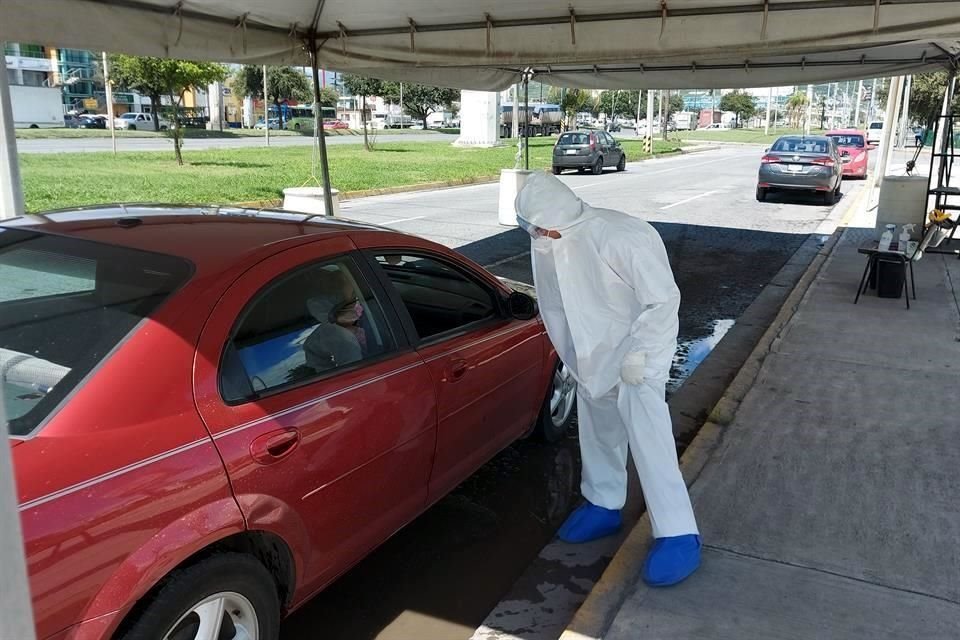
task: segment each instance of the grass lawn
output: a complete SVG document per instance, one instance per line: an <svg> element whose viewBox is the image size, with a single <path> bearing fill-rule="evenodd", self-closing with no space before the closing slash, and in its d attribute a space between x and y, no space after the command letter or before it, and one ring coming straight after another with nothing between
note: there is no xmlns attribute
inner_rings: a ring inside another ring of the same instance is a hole
<svg viewBox="0 0 960 640"><path fill-rule="evenodd" d="M16 129L17 139L65 139L88 138L110 138L110 130L86 129L50 128L46 129ZM222 139L256 137L265 137L264 130L244 129L228 129L217 131L190 128L184 130L184 137L190 139ZM123 130L116 130L117 138L167 138L167 133L142 130L129 131ZM377 131L376 135L413 134L434 133L438 130L422 130L398 129L394 130ZM337 129L333 130L326 130L327 136L362 136L362 130ZM311 136L310 132L279 130L270 130L271 137L280 136ZM446 132L454 130L442 130Z"/></svg>
<svg viewBox="0 0 960 640"><path fill-rule="evenodd" d="M194 151L184 151L186 165L178 168L171 152L120 153L116 157L108 153L44 154L22 154L20 158L27 210L33 212L51 209L110 202L233 203L280 199L283 188L314 183L311 177L311 146ZM516 149L510 146L491 149L466 149L454 147L444 142L380 143L374 152L366 152L361 145L336 145L329 148L332 184L342 192L498 176L502 168L513 168ZM531 168L549 168L553 138L531 139L530 158ZM642 157L640 141L623 141L629 160ZM680 142L657 142L658 153L678 150Z"/></svg>
<svg viewBox="0 0 960 640"><path fill-rule="evenodd" d="M802 130L782 128L765 135L762 129L701 130L691 131L680 131L670 134L682 140L687 140L768 144L772 143L781 136L791 134L795 135L802 134ZM811 135L821 135L824 130L812 130Z"/></svg>

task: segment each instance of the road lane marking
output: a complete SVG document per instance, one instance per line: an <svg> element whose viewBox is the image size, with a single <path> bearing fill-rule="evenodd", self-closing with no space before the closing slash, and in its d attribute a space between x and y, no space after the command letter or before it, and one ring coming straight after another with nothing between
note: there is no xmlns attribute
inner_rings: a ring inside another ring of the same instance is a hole
<svg viewBox="0 0 960 640"><path fill-rule="evenodd" d="M398 219L389 221L381 223L382 226L385 226L404 222L418 220L428 217L424 215L425 216L420 216Z"/></svg>
<svg viewBox="0 0 960 640"><path fill-rule="evenodd" d="M713 190L682 200L660 208L662 210L668 209L688 203L695 200L715 194L721 192L721 190Z"/></svg>

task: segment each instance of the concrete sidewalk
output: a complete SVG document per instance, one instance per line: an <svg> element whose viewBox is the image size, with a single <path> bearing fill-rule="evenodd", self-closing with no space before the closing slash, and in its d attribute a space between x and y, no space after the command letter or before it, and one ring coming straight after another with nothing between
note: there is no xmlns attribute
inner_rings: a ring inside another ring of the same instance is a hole
<svg viewBox="0 0 960 640"><path fill-rule="evenodd" d="M795 311L758 359L756 379L739 399L717 410L683 458L705 546L702 569L680 587L652 590L639 582L639 565L650 543L646 516L630 536L590 598L565 633L562 639L661 640L922 638L926 640L960 638L960 424L953 395L960 366L960 260L932 254L915 264L918 298L907 311L902 300L879 299L871 292L852 304L865 259L855 250L874 230L848 229L832 248Z"/></svg>

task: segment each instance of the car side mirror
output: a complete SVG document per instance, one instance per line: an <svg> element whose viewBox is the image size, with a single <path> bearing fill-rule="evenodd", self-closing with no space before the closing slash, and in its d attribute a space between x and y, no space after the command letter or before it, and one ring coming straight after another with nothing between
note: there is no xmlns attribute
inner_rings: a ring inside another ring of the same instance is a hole
<svg viewBox="0 0 960 640"><path fill-rule="evenodd" d="M770 148L769 147L764 150L764 153L768 153L770 152Z"/></svg>
<svg viewBox="0 0 960 640"><path fill-rule="evenodd" d="M514 319L524 321L530 320L537 316L538 310L536 301L530 296L520 292L514 291L508 296L507 305L510 314Z"/></svg>

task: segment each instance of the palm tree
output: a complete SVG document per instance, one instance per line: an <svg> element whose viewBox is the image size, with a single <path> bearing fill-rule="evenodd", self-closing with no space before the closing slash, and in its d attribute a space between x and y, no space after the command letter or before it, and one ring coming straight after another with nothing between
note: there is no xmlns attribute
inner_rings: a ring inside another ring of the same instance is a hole
<svg viewBox="0 0 960 640"><path fill-rule="evenodd" d="M790 115L791 126L798 129L805 114L808 103L807 95L803 92L797 91L788 98L786 105L788 114Z"/></svg>

